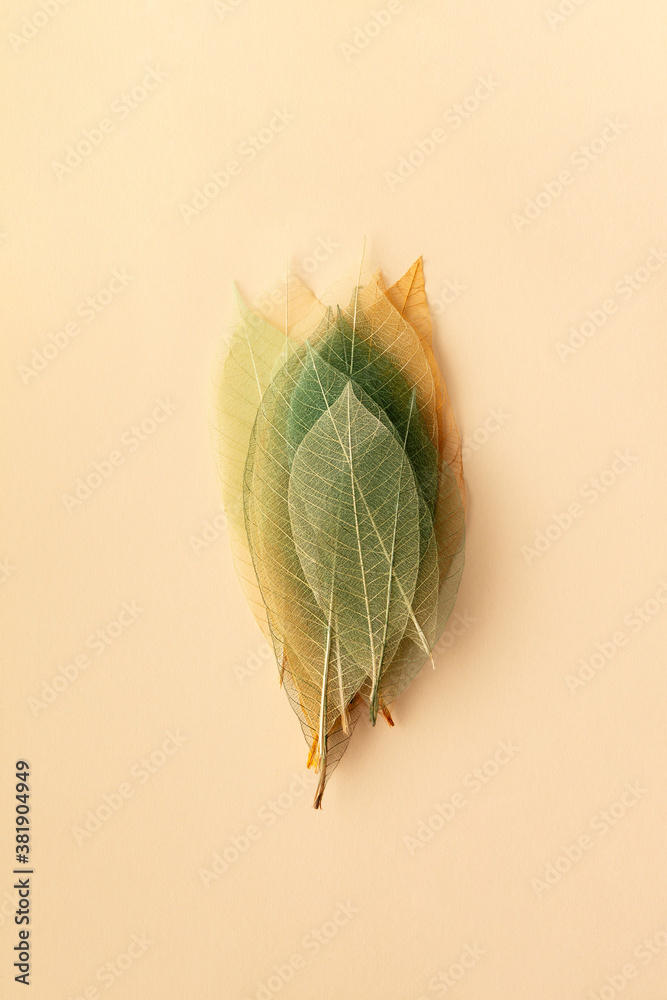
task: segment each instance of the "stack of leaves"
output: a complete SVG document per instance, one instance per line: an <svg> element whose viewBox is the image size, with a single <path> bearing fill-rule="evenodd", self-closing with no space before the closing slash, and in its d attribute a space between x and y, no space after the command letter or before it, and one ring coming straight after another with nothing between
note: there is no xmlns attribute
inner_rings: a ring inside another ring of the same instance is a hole
<svg viewBox="0 0 667 1000"><path fill-rule="evenodd" d="M310 748L308 763L320 772L314 805L319 808L327 778L341 758L364 705L374 725L379 712L393 725L388 708L431 656L453 607L463 569L465 492L462 475L460 439L443 380L432 352L432 333L420 258L396 284L387 288L379 272L355 289L347 307L327 308L292 276L265 298L262 308L249 309L238 296L238 312L216 386L216 447L223 499L237 571L256 620L275 651L279 673Z"/></svg>

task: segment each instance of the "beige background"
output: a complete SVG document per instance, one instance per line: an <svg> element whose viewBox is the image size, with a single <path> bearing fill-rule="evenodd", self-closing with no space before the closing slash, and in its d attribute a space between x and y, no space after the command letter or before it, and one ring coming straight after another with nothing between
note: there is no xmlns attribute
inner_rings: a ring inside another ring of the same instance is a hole
<svg viewBox="0 0 667 1000"><path fill-rule="evenodd" d="M12 979L13 762L31 760L34 862L32 998L193 998L514 998L664 997L667 981L667 914L664 864L667 550L665 545L666 291L665 5L645 0L410 2L103 2L10 0L0 15L5 80L1 228L5 346L0 391L5 405L0 599L5 626L0 853L0 973L3 996L23 995ZM436 320L437 345L464 437L469 496L467 561L454 624L436 659L395 706L395 729L361 723L317 814L311 808L312 776L303 794L306 747L233 574L208 434L211 361L232 311L231 280L255 298L283 271L287 253L319 293L357 262L364 233L368 257L392 282L421 252ZM198 212L187 212L203 184L235 158L240 169ZM292 119L250 161L242 143L270 124L277 110ZM441 142L402 180L390 176L435 130ZM79 505L66 500L97 463L110 475ZM57 165L105 118L97 143L70 170Z"/></svg>

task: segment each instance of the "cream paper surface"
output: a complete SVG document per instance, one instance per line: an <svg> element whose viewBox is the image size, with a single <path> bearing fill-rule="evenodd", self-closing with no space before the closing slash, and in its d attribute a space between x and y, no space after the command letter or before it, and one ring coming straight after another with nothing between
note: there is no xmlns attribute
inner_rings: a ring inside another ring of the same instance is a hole
<svg viewBox="0 0 667 1000"><path fill-rule="evenodd" d="M24 995L15 973L15 762L28 760L31 810L30 978L32 999L337 998L658 998L667 984L664 841L667 583L665 531L665 296L667 268L665 12L658 3L551 0L483 3L213 0L118 3L10 0L0 14L4 69L1 249L4 282L2 569L3 664L0 871L1 996ZM391 283L422 253L438 351L463 437L468 501L467 561L456 609L435 659L394 706L395 728L361 722L316 814L304 740L234 574L218 494L209 431L210 365L233 309L232 279L254 300L284 271L287 254L317 294L357 265L364 234L368 259Z"/></svg>

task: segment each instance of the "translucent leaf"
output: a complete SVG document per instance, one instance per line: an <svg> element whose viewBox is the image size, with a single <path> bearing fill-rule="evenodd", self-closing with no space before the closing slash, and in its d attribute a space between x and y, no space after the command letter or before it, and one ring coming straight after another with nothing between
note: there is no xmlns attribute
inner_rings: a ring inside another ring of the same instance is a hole
<svg viewBox="0 0 667 1000"><path fill-rule="evenodd" d="M259 300L255 313L241 305L218 389L217 445L222 487L237 568L258 621L272 641L284 684L309 746L309 760L321 773L314 805L320 806L325 783L344 752L365 702L373 724L380 712L391 722L388 707L430 657L454 604L463 566L465 497L460 458L460 439L431 345L432 334L420 260L389 289L379 273L357 285L347 305L331 309L291 276Z"/></svg>
<svg viewBox="0 0 667 1000"><path fill-rule="evenodd" d="M419 504L415 481L404 451L392 433L362 405L349 381L340 396L320 417L298 447L292 467L289 490L289 508L296 547L306 579L325 615L331 609L342 650L343 665L353 663L375 682L385 657L390 658L404 633L412 604L419 566ZM350 679L357 684L356 669Z"/></svg>
<svg viewBox="0 0 667 1000"><path fill-rule="evenodd" d="M225 359L219 366L217 376L214 434L216 457L222 498L227 518L227 526L236 569L252 611L265 635L269 635L264 602L259 591L247 540L243 503L243 478L252 431L262 398L270 382L275 363L285 348L285 336L249 310L236 289L237 315L229 332L229 345Z"/></svg>
<svg viewBox="0 0 667 1000"><path fill-rule="evenodd" d="M398 281L384 292L400 314L413 328L419 337L434 380L436 409L439 427L439 450L444 459L454 472L463 504L465 509L466 495L465 484L463 478L460 435L451 405L444 379L438 367L432 348L432 325L426 295L422 260L421 256Z"/></svg>

